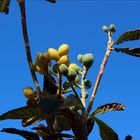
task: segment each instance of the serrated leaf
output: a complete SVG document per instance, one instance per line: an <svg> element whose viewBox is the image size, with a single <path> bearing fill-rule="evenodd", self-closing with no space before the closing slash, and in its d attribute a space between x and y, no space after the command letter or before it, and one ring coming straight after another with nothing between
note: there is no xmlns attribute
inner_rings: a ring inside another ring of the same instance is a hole
<svg viewBox="0 0 140 140"><path fill-rule="evenodd" d="M105 123L101 120L95 117L94 118L95 122L97 123L100 131L100 135L102 139L103 140L119 140L117 133Z"/></svg>
<svg viewBox="0 0 140 140"><path fill-rule="evenodd" d="M34 117L38 117L43 118L44 116L44 115L40 110L39 108L34 108L26 107L27 106L20 108L9 111L5 113L0 116L0 121L8 119L26 119Z"/></svg>
<svg viewBox="0 0 140 140"><path fill-rule="evenodd" d="M140 39L140 29L135 29L137 30L131 30L122 34L117 40L115 43L115 44L119 45L119 44L127 41L131 41Z"/></svg>
<svg viewBox="0 0 140 140"><path fill-rule="evenodd" d="M68 109L68 108L72 110L76 110L83 109L84 108L81 102L81 100L78 100L80 99L76 96L71 94L72 95L67 96L64 103L61 108L62 109Z"/></svg>
<svg viewBox="0 0 140 140"><path fill-rule="evenodd" d="M120 52L130 55L137 57L140 57L140 48L115 48L115 49L116 52Z"/></svg>
<svg viewBox="0 0 140 140"><path fill-rule="evenodd" d="M38 103L38 108L39 106L40 110L49 115L50 115L57 112L63 104L64 103L64 99L65 98L54 95L48 95L48 96L41 98Z"/></svg>
<svg viewBox="0 0 140 140"><path fill-rule="evenodd" d="M2 132L6 132L7 133L19 135L23 137L27 140L40 140L38 135L36 133L29 131L21 130L13 128L4 128L4 129L0 131Z"/></svg>
<svg viewBox="0 0 140 140"><path fill-rule="evenodd" d="M10 0L0 0L0 12L3 13L8 14L9 12L9 8Z"/></svg>
<svg viewBox="0 0 140 140"><path fill-rule="evenodd" d="M99 107L92 113L90 117L91 117L91 118L95 116L95 115L102 114L109 111L121 111L125 109L125 106L123 104L117 103L108 103L110 104L106 104Z"/></svg>

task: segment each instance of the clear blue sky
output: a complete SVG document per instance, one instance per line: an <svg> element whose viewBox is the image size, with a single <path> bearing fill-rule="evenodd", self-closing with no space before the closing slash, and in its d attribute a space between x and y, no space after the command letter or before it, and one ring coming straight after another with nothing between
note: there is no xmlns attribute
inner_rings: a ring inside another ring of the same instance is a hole
<svg viewBox="0 0 140 140"><path fill-rule="evenodd" d="M123 32L140 27L140 19L139 15L140 11L140 1L126 0L60 0L55 4L48 3L43 0L26 0L27 14L27 18L29 37L33 57L34 59L37 52L45 52L50 47L58 48L59 45L63 43L68 43L70 46L70 58L72 62L77 62L77 54L82 53L93 53L95 58L94 66L91 68L87 77L92 81L93 85L95 81L98 70L106 49L107 36L101 29L103 25L108 25L112 23L116 24L117 30L113 37L116 39ZM129 134L133 136L134 140L140 140L140 108L139 110L140 102L140 59L126 55L113 52L111 55L103 76L94 104L93 109L99 106L107 103L116 102L123 103L126 107L125 111L121 112L111 112L97 116L108 124L118 133L120 140L123 140L126 135ZM27 86L34 86L31 77L25 55L24 45L22 35L20 20L19 8L16 2L12 0L11 3L9 15L0 14L0 64L0 95L1 93L0 102L0 114L1 114L9 110L24 106L26 100L22 93L22 89ZM7 120L0 122L0 129L8 127L22 128L20 121ZM0 133L0 140L23 140L22 138L17 136L3 133ZM88 140L100 140L97 124L94 129ZM122 47L139 47L140 41L126 43L120 46ZM41 83L43 77L38 76ZM90 94L92 91L93 86L89 92ZM30 127L26 128L30 130Z"/></svg>

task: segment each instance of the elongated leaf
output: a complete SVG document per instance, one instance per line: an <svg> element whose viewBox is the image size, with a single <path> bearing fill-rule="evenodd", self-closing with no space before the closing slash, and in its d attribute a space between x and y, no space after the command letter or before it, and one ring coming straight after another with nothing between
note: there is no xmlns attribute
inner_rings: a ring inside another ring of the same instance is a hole
<svg viewBox="0 0 140 140"><path fill-rule="evenodd" d="M116 52L120 52L130 55L137 57L140 57L140 48L115 48L115 49Z"/></svg>
<svg viewBox="0 0 140 140"><path fill-rule="evenodd" d="M88 135L92 132L94 125L94 120L91 118L90 117L87 121L87 132L88 130L87 135Z"/></svg>
<svg viewBox="0 0 140 140"><path fill-rule="evenodd" d="M29 131L21 130L13 128L5 128L2 130L0 131L3 132L14 134L19 135L23 137L27 140L40 140L38 135L36 133Z"/></svg>
<svg viewBox="0 0 140 140"><path fill-rule="evenodd" d="M98 125L100 131L100 135L102 139L103 140L119 140L117 133L105 123L101 120L95 117L94 118L94 119Z"/></svg>
<svg viewBox="0 0 140 140"><path fill-rule="evenodd" d="M40 110L39 108L33 108L27 107L23 107L21 108L15 109L7 112L1 115L0 118L0 122L1 120L12 119L26 119L34 117L38 117L43 118L44 116L44 115Z"/></svg>
<svg viewBox="0 0 140 140"><path fill-rule="evenodd" d="M41 119L39 115L38 117L34 117L26 119L23 119L22 122L22 126L24 127L29 126L41 121L42 119L42 117Z"/></svg>
<svg viewBox="0 0 140 140"><path fill-rule="evenodd" d="M92 118L93 117L96 115L104 113L110 111L120 111L125 109L125 106L123 104L117 103L108 103L110 104L106 104L99 107L92 113L90 117Z"/></svg>
<svg viewBox="0 0 140 140"><path fill-rule="evenodd" d="M3 13L8 14L9 12L9 8L10 0L0 0L0 12Z"/></svg>
<svg viewBox="0 0 140 140"><path fill-rule="evenodd" d="M117 40L115 43L115 44L119 45L119 44L127 41L131 41L140 39L140 29L135 29L137 30L131 30L122 34Z"/></svg>

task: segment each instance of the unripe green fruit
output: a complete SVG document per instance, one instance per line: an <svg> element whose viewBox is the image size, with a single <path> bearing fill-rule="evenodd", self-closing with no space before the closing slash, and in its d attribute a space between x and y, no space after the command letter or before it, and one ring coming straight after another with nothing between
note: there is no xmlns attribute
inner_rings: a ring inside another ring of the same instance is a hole
<svg viewBox="0 0 140 140"><path fill-rule="evenodd" d="M104 32L108 32L108 27L107 26L103 26L102 28Z"/></svg>
<svg viewBox="0 0 140 140"><path fill-rule="evenodd" d="M83 55L81 54L80 53L77 57L78 61L81 63L82 63L82 59Z"/></svg>
<svg viewBox="0 0 140 140"><path fill-rule="evenodd" d="M35 95L32 88L31 87L28 87L24 88L23 92L25 97L29 99L34 99L35 97Z"/></svg>
<svg viewBox="0 0 140 140"><path fill-rule="evenodd" d="M65 64L61 64L59 67L60 71L60 73L66 76L68 73L68 68Z"/></svg>
<svg viewBox="0 0 140 140"><path fill-rule="evenodd" d="M75 83L78 84L79 84L79 77L78 74L74 80Z"/></svg>
<svg viewBox="0 0 140 140"><path fill-rule="evenodd" d="M65 81L63 84L63 87L66 91L69 87L70 89L70 85L69 81Z"/></svg>
<svg viewBox="0 0 140 140"><path fill-rule="evenodd" d="M116 32L116 26L114 24L110 24L109 28L110 32L114 32L112 33Z"/></svg>
<svg viewBox="0 0 140 140"><path fill-rule="evenodd" d="M63 44L59 47L58 52L58 53L60 57L68 54L69 50L69 46L67 44Z"/></svg>
<svg viewBox="0 0 140 140"><path fill-rule="evenodd" d="M86 78L85 83L85 88L88 89L92 86L92 83L88 80Z"/></svg>
<svg viewBox="0 0 140 140"><path fill-rule="evenodd" d="M74 69L77 73L81 70L79 66L76 64L74 63L72 63L69 65L69 69Z"/></svg>
<svg viewBox="0 0 140 140"><path fill-rule="evenodd" d="M48 52L50 59L55 60L59 60L60 57L57 50L53 48L49 48L48 51Z"/></svg>
<svg viewBox="0 0 140 140"><path fill-rule="evenodd" d="M69 63L69 59L67 55L65 55L61 57L60 58L58 61L58 63L59 65L64 64L67 66L69 66L70 62Z"/></svg>
<svg viewBox="0 0 140 140"><path fill-rule="evenodd" d="M94 59L92 54L85 54L84 56L83 54L82 60L82 64L88 69L92 66Z"/></svg>
<svg viewBox="0 0 140 140"><path fill-rule="evenodd" d="M74 69L68 69L68 78L70 81L74 81L75 77L76 79L77 74Z"/></svg>

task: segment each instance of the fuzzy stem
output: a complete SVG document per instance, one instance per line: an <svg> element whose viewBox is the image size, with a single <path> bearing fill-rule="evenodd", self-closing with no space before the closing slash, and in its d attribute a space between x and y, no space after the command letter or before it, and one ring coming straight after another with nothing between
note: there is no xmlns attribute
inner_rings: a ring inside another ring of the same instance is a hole
<svg viewBox="0 0 140 140"><path fill-rule="evenodd" d="M111 34L112 33L108 32L108 40L107 49L104 57L102 62L100 66L99 73L98 73L96 81L94 87L90 100L87 110L88 113L91 111L92 107L95 97L96 94L101 80L102 76L103 75L106 64L111 53L112 49L111 49L114 44L113 40L112 42Z"/></svg>
<svg viewBox="0 0 140 140"><path fill-rule="evenodd" d="M86 108L86 96L85 93L86 95L85 84L85 79L87 72L87 70L85 66L83 69L82 77L81 90L81 100L84 107Z"/></svg>
<svg viewBox="0 0 140 140"><path fill-rule="evenodd" d="M39 99L41 97L41 93L40 86L39 86L37 78L35 72L33 68L32 56L31 55L30 46L29 42L27 29L26 18L25 5L25 1L23 0L17 0L18 3L20 8L21 17L22 29L23 35L25 46L26 53L27 57L27 59L29 66L33 81L36 88L36 91Z"/></svg>

